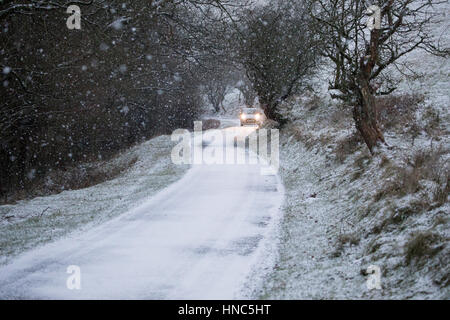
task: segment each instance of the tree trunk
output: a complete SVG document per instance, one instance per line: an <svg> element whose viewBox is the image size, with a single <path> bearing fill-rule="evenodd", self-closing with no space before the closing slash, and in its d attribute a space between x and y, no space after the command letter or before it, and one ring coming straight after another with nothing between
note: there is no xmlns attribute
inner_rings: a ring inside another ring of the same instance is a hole
<svg viewBox="0 0 450 320"><path fill-rule="evenodd" d="M220 104L216 102L213 102L213 107L216 113L220 112Z"/></svg>
<svg viewBox="0 0 450 320"><path fill-rule="evenodd" d="M360 81L360 96L359 103L354 106L353 112L353 116L357 130L360 132L371 154L373 154L375 146L380 142L386 143L384 137L378 125L378 119L376 107L375 98L370 89L369 82L364 79Z"/></svg>
<svg viewBox="0 0 450 320"><path fill-rule="evenodd" d="M385 143L384 137L378 125L378 119L375 100L374 93L370 84L370 80L373 69L378 60L378 55L380 30L375 28L371 32L370 42L366 50L366 55L360 58L358 80L359 92L358 103L353 110L353 116L356 127L361 134L372 155L374 153L374 149L380 141Z"/></svg>
<svg viewBox="0 0 450 320"><path fill-rule="evenodd" d="M268 104L261 104L261 106L263 110L265 115L268 119L275 120L276 115L274 113L272 108L270 108Z"/></svg>
<svg viewBox="0 0 450 320"><path fill-rule="evenodd" d="M263 104L261 105L264 111L266 118L273 120L277 122L282 126L287 123L287 119L282 116L277 110L277 104L273 105L269 104Z"/></svg>

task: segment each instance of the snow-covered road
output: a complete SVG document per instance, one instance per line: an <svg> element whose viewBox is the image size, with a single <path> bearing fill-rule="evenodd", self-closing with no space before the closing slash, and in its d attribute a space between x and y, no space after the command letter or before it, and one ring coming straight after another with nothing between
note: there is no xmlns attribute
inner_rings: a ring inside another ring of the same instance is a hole
<svg viewBox="0 0 450 320"><path fill-rule="evenodd" d="M53 299L221 299L242 297L243 285L249 285L249 278L268 255L267 246L279 213L283 193L278 176L265 176L260 174L260 165L197 165L192 167L184 177L138 207L86 232L75 234L26 253L0 269L0 299L26 298ZM65 283L70 275L66 272L69 265L79 266L81 273L81 290L69 290ZM253 129L247 128L232 128L236 134L246 135Z"/></svg>

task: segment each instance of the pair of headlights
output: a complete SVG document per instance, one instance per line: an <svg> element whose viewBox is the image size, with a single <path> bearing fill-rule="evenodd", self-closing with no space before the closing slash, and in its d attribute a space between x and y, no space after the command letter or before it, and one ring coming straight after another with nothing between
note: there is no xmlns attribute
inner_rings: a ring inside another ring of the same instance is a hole
<svg viewBox="0 0 450 320"><path fill-rule="evenodd" d="M247 115L243 113L244 114L240 114L242 115L240 116L242 120L246 120L247 119ZM261 116L261 114L257 113L256 115L255 113L255 118L256 120L260 120Z"/></svg>

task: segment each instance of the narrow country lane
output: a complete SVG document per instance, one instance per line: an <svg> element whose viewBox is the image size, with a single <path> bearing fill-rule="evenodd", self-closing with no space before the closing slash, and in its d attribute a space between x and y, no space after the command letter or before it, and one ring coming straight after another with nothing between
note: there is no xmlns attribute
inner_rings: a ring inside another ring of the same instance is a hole
<svg viewBox="0 0 450 320"><path fill-rule="evenodd" d="M190 299L224 299L240 297L242 286L264 253L264 244L274 225L283 196L282 188L276 175L266 176L260 174L260 165L196 165L180 180L150 199L143 205L87 232L74 235L26 253L0 269L0 299L30 299ZM81 290L68 290L66 283L69 276L66 271L70 265L80 266L81 275ZM246 135L254 129L234 127L224 130L232 130L237 134Z"/></svg>

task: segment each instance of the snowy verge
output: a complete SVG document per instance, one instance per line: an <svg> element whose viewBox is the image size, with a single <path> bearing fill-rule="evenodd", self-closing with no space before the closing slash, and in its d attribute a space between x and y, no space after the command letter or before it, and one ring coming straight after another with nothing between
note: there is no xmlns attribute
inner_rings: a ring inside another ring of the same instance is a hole
<svg viewBox="0 0 450 320"><path fill-rule="evenodd" d="M450 206L445 192L449 161L448 133L440 137L440 141L434 143L433 149L429 149L430 138L425 136L416 138L414 145L404 136L387 132L388 143L392 146L379 151L379 155L371 157L363 144L359 143L343 155L339 145L354 134L350 121L343 121L337 126L324 125L323 109L319 108L313 111L305 111L301 121L295 121L281 131L280 173L285 187L284 215L281 222L281 230L278 240L278 258L272 270L266 277L264 286L254 294L265 299L420 299L449 299L449 218ZM367 286L367 268L372 265L381 267L381 290L370 290ZM444 196L436 200L436 191L443 188ZM440 186L434 179L434 174L444 179ZM408 173L417 171L421 177L417 180ZM341 112L332 106L326 106L328 112ZM426 154L434 155L427 159ZM435 154L438 160L432 160Z"/></svg>
<svg viewBox="0 0 450 320"><path fill-rule="evenodd" d="M113 179L85 189L63 191L59 194L20 201L16 204L0 206L0 264L5 264L15 256L27 250L60 238L76 230L84 230L109 220L113 217L118 215L138 206L151 196L176 181L187 171L189 167L172 164L170 154L174 145L169 136L159 136L130 149L110 161L120 163L127 159L138 159L131 167ZM108 165L114 168L114 163Z"/></svg>
<svg viewBox="0 0 450 320"><path fill-rule="evenodd" d="M385 98L382 123L387 145L378 149L375 156L371 156L354 127L350 109L330 99L327 90L327 79L331 71L324 68L311 85L318 90L314 93L295 97L283 104L283 111L291 122L280 131L280 172L285 188L284 214L278 239L278 259L271 272L266 276L265 284L254 294L262 298L275 299L449 299L450 269L450 204L448 199L450 187L450 77L450 66L448 58L433 56L423 51L417 51L407 57L411 68L422 75L417 78L405 79L393 95ZM372 265L379 267L381 289L369 289L367 268Z"/></svg>

